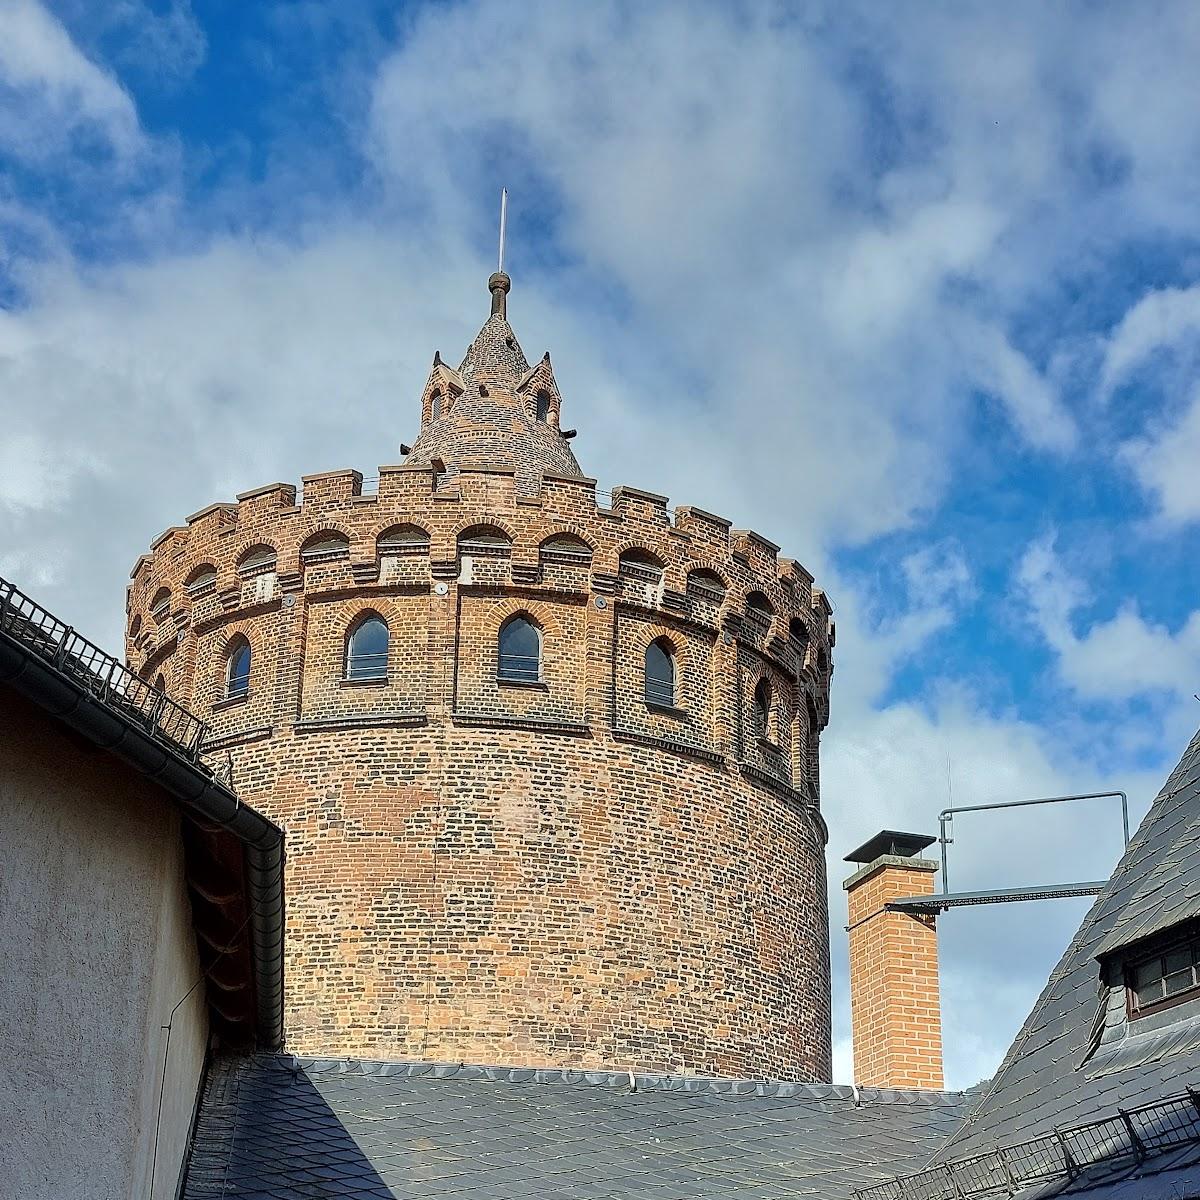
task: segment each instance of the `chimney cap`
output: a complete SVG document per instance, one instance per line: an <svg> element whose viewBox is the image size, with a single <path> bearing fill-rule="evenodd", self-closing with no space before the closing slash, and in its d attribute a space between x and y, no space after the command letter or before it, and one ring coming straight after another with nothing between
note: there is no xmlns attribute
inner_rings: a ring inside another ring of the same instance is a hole
<svg viewBox="0 0 1200 1200"><path fill-rule="evenodd" d="M868 864L885 855L900 857L915 857L923 850L938 840L935 836L889 830L883 830L846 856L843 860L850 863Z"/></svg>

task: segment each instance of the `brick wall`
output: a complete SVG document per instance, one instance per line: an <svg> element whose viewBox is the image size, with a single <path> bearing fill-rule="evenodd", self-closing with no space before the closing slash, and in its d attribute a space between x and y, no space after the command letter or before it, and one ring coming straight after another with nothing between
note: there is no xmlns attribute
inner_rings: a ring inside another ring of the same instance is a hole
<svg viewBox="0 0 1200 1200"><path fill-rule="evenodd" d="M507 470L465 469L437 490L429 468L383 468L378 494L364 496L354 471L306 477L302 504L291 487L275 484L206 510L164 534L135 568L129 595L128 658L146 676L163 672L171 692L212 723L208 760L230 773L238 793L286 829L288 853L286 1013L288 1044L296 1053L618 1068L821 1081L831 1070L824 824L807 758L828 716L830 609L808 575L764 540L694 508L670 514L662 497L626 489L598 508L593 480L547 477L530 496ZM496 682L496 638L501 623L524 611L543 629L542 679L532 688ZM343 678L346 631L368 609L389 622L387 681L348 686ZM642 697L645 646L663 636L677 649L677 703L673 712L649 708ZM768 674L778 705L771 747L745 736L755 681ZM224 699L224 652L237 634L249 639L254 654L248 696ZM460 549L460 535L481 524L495 527L512 543L475 555ZM328 529L346 535L346 552L306 562L299 548ZM620 555L635 547L665 564L658 580L620 572ZM585 542L582 564L542 548L565 534ZM388 547L387 531L404 524L429 534L401 552ZM747 594L765 592L775 615L746 617ZM193 596L182 582L210 564L217 578ZM248 572L238 562L264 544L276 559ZM148 604L164 586L172 595L165 619L153 619ZM794 617L810 631L803 647L787 634Z"/></svg>
<svg viewBox="0 0 1200 1200"><path fill-rule="evenodd" d="M943 1089L941 1021L935 917L886 911L887 902L901 897L932 894L937 863L929 860L885 856L861 869L846 882L849 916L850 987L855 1081L859 1086Z"/></svg>

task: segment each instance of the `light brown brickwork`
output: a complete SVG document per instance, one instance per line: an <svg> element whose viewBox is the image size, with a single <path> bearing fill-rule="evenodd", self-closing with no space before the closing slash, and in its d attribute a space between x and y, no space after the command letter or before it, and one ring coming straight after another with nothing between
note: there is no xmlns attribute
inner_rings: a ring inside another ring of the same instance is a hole
<svg viewBox="0 0 1200 1200"><path fill-rule="evenodd" d="M208 760L288 834L286 1014L288 1046L304 1054L614 1068L807 1080L829 1079L830 1031L824 823L819 813L815 747L828 715L830 608L809 575L767 541L697 509L668 510L664 498L627 488L603 498L576 469L554 475L535 449L512 462L488 466L464 452L446 480L424 460L381 469L377 492L366 494L352 470L306 477L299 505L294 487L277 483L207 509L163 535L135 567L129 595L128 658L145 676L163 672L171 692L212 723ZM542 678L532 687L497 682L497 635L502 622L524 612L542 629ZM367 610L383 616L391 630L386 679L361 684L344 680L346 633ZM645 646L662 636L677 650L678 699L672 711L648 708L643 697ZM224 699L224 651L239 632L254 648L246 697ZM766 674L776 697L774 731L766 743L747 733L753 687ZM463 371L495 396L508 377L480 351ZM661 577L621 570L621 555L632 547L664 563ZM333 530L349 543L314 561L300 547ZM746 616L746 597L764 592L775 614ZM155 619L149 602L164 587L170 600ZM808 636L788 636L795 618Z"/></svg>
<svg viewBox="0 0 1200 1200"><path fill-rule="evenodd" d="M852 1019L854 1076L858 1086L939 1089L944 1088L936 930L934 917L886 911L886 903L897 898L933 893L936 862L888 855L877 859L846 880L849 915L850 987Z"/></svg>

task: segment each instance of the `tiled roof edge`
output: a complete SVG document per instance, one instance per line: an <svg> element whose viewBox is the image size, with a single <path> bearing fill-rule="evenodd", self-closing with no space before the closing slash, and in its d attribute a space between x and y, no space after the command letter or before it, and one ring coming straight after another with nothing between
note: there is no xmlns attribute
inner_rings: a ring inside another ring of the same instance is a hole
<svg viewBox="0 0 1200 1200"><path fill-rule="evenodd" d="M965 1093L901 1089L856 1089L847 1085L791 1083L779 1081L682 1076L590 1069L533 1068L411 1061L383 1061L305 1057L285 1055L263 1055L258 1057L261 1064L279 1071L389 1077L455 1079L550 1085L610 1087L631 1090L660 1090L724 1096L756 1096L821 1100L837 1100L858 1104L905 1104L960 1107Z"/></svg>

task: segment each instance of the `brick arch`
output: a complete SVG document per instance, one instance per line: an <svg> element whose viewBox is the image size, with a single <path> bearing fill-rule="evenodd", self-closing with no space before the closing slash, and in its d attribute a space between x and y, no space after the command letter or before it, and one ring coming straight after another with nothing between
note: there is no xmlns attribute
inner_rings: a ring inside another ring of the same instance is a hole
<svg viewBox="0 0 1200 1200"><path fill-rule="evenodd" d="M405 531L409 530L421 533L425 541L431 541L431 533L425 526L414 520L393 520L379 528L370 536L374 545L378 546L380 540L384 535L394 531Z"/></svg>
<svg viewBox="0 0 1200 1200"><path fill-rule="evenodd" d="M566 537L573 537L583 542L595 555L596 547L594 535L581 526L575 525L557 527L539 540L538 545L539 550L545 547L547 543L557 538Z"/></svg>
<svg viewBox="0 0 1200 1200"><path fill-rule="evenodd" d="M686 638L676 629L668 625L660 624L648 624L640 627L637 643L643 659L646 651L652 643L661 639L670 645L676 665L677 674L687 662L689 655L689 646Z"/></svg>
<svg viewBox="0 0 1200 1200"><path fill-rule="evenodd" d="M562 625L552 616L552 605L548 602L525 597L506 597L497 603L489 615L489 620L494 623L494 635L498 636L499 630L510 617L520 614L525 614L531 617L544 635L549 634L562 635Z"/></svg>
<svg viewBox="0 0 1200 1200"><path fill-rule="evenodd" d="M485 527L492 527L506 534L512 543L516 544L520 531L511 522L489 513L479 513L472 518L455 527L451 535L456 546L463 533L474 528Z"/></svg>
<svg viewBox="0 0 1200 1200"><path fill-rule="evenodd" d="M684 568L685 582L692 574L700 572L707 572L716 576L720 581L724 589L726 601L737 590L730 582L725 564L718 565L710 560L689 560Z"/></svg>
<svg viewBox="0 0 1200 1200"><path fill-rule="evenodd" d="M317 527L305 532L299 543L299 548L302 553L304 547L315 540L323 536L338 535L345 538L348 545L353 541L354 531L346 526L346 522L324 522Z"/></svg>
<svg viewBox="0 0 1200 1200"><path fill-rule="evenodd" d="M276 567L278 567L279 553L278 547L269 542L258 539L248 542L238 549L234 557L234 566L235 572L241 570L245 559L249 557L252 551L264 549L269 550L274 554Z"/></svg>

